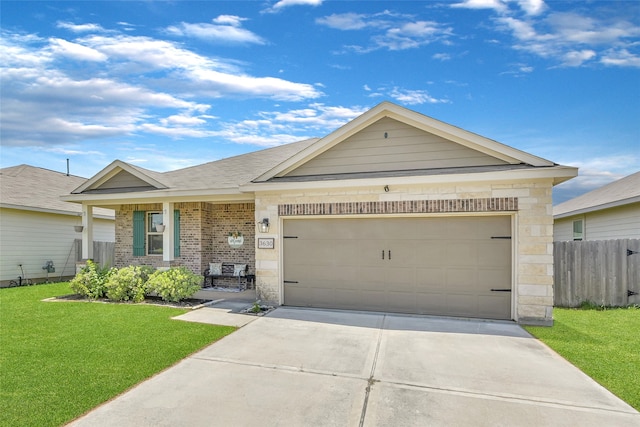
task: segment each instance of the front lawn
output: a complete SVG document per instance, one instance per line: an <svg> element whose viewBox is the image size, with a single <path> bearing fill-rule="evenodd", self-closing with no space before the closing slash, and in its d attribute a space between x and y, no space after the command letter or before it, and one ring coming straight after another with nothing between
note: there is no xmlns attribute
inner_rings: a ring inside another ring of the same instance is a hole
<svg viewBox="0 0 640 427"><path fill-rule="evenodd" d="M0 289L0 409L0 426L60 426L209 344L232 332L237 328L178 321L169 319L188 310L147 305L70 302L42 302L46 298L72 293L67 282L18 288Z"/></svg>
<svg viewBox="0 0 640 427"><path fill-rule="evenodd" d="M635 408L640 411L640 309L636 307L599 310L590 309L589 310L554 308L554 327L525 327L528 331L606 388Z"/></svg>

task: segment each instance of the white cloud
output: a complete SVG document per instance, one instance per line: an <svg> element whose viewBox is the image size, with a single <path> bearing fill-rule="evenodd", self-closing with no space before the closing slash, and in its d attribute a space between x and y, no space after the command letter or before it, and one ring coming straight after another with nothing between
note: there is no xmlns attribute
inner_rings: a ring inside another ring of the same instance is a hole
<svg viewBox="0 0 640 427"><path fill-rule="evenodd" d="M51 51L55 54L82 61L90 61L101 62L107 60L107 56L104 54L94 49L75 43L69 42L65 40L57 38L53 38L49 39Z"/></svg>
<svg viewBox="0 0 640 427"><path fill-rule="evenodd" d="M119 34L94 34L70 40L55 38L47 40L38 37L4 33L0 41L0 58L3 64L1 88L3 99L1 137L4 146L53 146L103 138L143 137L147 134L178 138L224 137L223 132L212 127L225 127L212 114L204 115L210 108L204 98L262 98L287 101L302 101L323 96L318 85L294 82L272 76L253 76L243 72L244 65L238 61L202 56L170 41ZM237 28L242 19L230 16L220 16L215 20L229 23L229 28ZM287 127L275 133L285 135ZM299 130L289 138L298 139ZM91 67L84 65L91 60ZM268 139L270 134L260 135Z"/></svg>
<svg viewBox="0 0 640 427"><path fill-rule="evenodd" d="M367 15L352 13L343 13L341 14L334 14L316 19L316 23L340 30L357 30L362 29L370 25L367 22Z"/></svg>
<svg viewBox="0 0 640 427"><path fill-rule="evenodd" d="M96 32L101 32L106 31L98 24L91 23L87 24L76 24L69 22L62 22L60 21L56 23L56 27L66 29L75 33Z"/></svg>
<svg viewBox="0 0 640 427"><path fill-rule="evenodd" d="M245 18L231 15L221 15L213 19L213 24L205 23L187 23L183 22L176 26L171 26L166 29L167 33L179 36L192 37L204 40L211 41L245 44L265 44L265 42L261 37L250 31L240 27Z"/></svg>
<svg viewBox="0 0 640 427"><path fill-rule="evenodd" d="M224 124L222 131L216 134L219 136L239 144L249 144L261 146L273 146L282 144L325 135L343 125L366 111L366 107L358 107L328 106L321 103L313 103L304 108L281 111L263 111L257 114L257 118L244 120L240 122Z"/></svg>
<svg viewBox="0 0 640 427"><path fill-rule="evenodd" d="M631 67L640 68L640 55L630 53L627 49L622 49L618 51L614 50L609 50L604 53L601 62L606 65L610 66L614 66Z"/></svg>
<svg viewBox="0 0 640 427"><path fill-rule="evenodd" d="M370 46L352 45L345 45L345 50L361 53L368 53L379 49L396 50L403 50L415 48L438 41L446 43L447 38L453 34L453 28L433 21L416 20L414 16L385 11L374 14L358 14L352 13L334 14L316 19L317 24L344 31L351 30L367 30L371 32Z"/></svg>
<svg viewBox="0 0 640 427"><path fill-rule="evenodd" d="M639 66L633 59L637 55L629 52L628 48L639 45L634 39L640 36L640 27L621 19L610 22L601 21L595 18L582 16L575 13L553 13L542 20L524 20L508 16L496 18L500 28L511 32L517 41L512 47L532 53L541 57L557 60L561 66L574 67L579 67L595 59L599 56L614 52L628 52L627 57L618 62L601 59L602 64L620 66ZM603 51L602 47L610 47Z"/></svg>
<svg viewBox="0 0 640 427"><path fill-rule="evenodd" d="M444 103L449 103L450 101L443 99L438 99L430 95L427 91L423 90L411 90L394 87L389 95L396 100L409 105L413 105L429 103L429 104Z"/></svg>
<svg viewBox="0 0 640 427"><path fill-rule="evenodd" d="M596 52L592 50L585 49L580 51L572 51L568 52L563 55L563 59L562 66L569 66L573 67L582 65L587 61L592 59L596 56Z"/></svg>
<svg viewBox="0 0 640 427"><path fill-rule="evenodd" d="M543 0L517 0L520 7L529 15L538 15L547 9L547 7Z"/></svg>
<svg viewBox="0 0 640 427"><path fill-rule="evenodd" d="M322 4L323 0L280 0L271 7L266 9L265 8L264 12L271 13L275 13L280 11L285 8L293 6L318 6Z"/></svg>
<svg viewBox="0 0 640 427"><path fill-rule="evenodd" d="M234 15L219 15L219 16L213 19L212 22L216 24L223 25L240 26L242 22L248 20L248 18L244 18Z"/></svg>
<svg viewBox="0 0 640 427"><path fill-rule="evenodd" d="M455 3L450 6L454 8L479 9L492 9L498 12L503 12L507 10L505 3L501 0L465 0L460 3Z"/></svg>

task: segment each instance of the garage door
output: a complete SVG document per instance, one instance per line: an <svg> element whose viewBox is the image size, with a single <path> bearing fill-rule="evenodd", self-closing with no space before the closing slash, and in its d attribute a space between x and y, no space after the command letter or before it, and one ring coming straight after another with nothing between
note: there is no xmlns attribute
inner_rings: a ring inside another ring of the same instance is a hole
<svg viewBox="0 0 640 427"><path fill-rule="evenodd" d="M382 311L502 319L511 319L511 221L509 216L483 216L477 217L425 218L409 218L289 219L284 221L284 305L297 306Z"/></svg>

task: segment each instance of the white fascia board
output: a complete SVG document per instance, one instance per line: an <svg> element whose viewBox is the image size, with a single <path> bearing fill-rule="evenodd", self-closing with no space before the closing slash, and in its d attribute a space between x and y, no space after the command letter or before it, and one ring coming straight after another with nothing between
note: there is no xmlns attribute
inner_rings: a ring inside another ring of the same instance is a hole
<svg viewBox="0 0 640 427"><path fill-rule="evenodd" d="M616 201L599 205L587 207L566 212L560 214L554 215L554 219L561 219L569 217L602 210L618 207L640 202L640 196L630 198Z"/></svg>
<svg viewBox="0 0 640 427"><path fill-rule="evenodd" d="M384 177L338 180L282 182L267 182L251 183L240 186L240 190L246 192L254 192L293 191L338 188L356 188L373 186L427 184L465 183L474 182L528 180L535 179L553 179L553 186L577 176L577 168L564 166L554 166L545 168L504 171L497 171L461 174L424 175L418 176L392 177Z"/></svg>
<svg viewBox="0 0 640 427"><path fill-rule="evenodd" d="M158 203L170 201L177 202L206 202L219 203L234 202L238 203L243 202L254 202L254 196L241 192L237 189L219 189L197 190L182 191L178 190L161 190L149 192L116 193L102 194L93 193L87 194L74 194L61 196L62 200L70 202L91 204L91 205L104 207L116 205L138 203Z"/></svg>
<svg viewBox="0 0 640 427"><path fill-rule="evenodd" d="M72 191L72 194L77 194L89 189L98 187L102 184L110 179L122 170L131 174L150 185L160 189L165 189L167 186L152 178L127 164L127 163L118 160L113 161L113 162L91 178L87 180L84 184Z"/></svg>
<svg viewBox="0 0 640 427"><path fill-rule="evenodd" d="M34 212L55 214L59 215L63 215L77 217L81 217L82 213L80 212L51 209L37 207L27 206L14 205L10 204L0 204L0 208L28 211ZM99 214L94 214L93 217L96 218L111 220L115 220L115 215L111 216Z"/></svg>

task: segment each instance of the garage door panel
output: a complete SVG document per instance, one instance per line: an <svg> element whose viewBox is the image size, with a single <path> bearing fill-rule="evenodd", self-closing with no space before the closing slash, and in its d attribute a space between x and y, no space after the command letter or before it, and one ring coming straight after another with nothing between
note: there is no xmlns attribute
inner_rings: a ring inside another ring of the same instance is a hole
<svg viewBox="0 0 640 427"><path fill-rule="evenodd" d="M511 315L511 292L492 292L491 289L511 289L511 240L490 238L510 236L511 220L509 216L495 217L404 218L361 218L284 220L284 234L298 236L298 239L284 239L284 277L301 283L284 286L284 304L291 305L427 314L510 319Z"/></svg>
<svg viewBox="0 0 640 427"><path fill-rule="evenodd" d="M504 266L504 260L510 258L511 254L511 244L510 240L494 240L493 242L489 241L477 245L478 251L478 263L481 265L493 265Z"/></svg>
<svg viewBox="0 0 640 427"><path fill-rule="evenodd" d="M446 257L445 261L447 265L454 266L465 266L477 263L477 248L469 241L458 241L454 242L449 242L445 244L445 249Z"/></svg>
<svg viewBox="0 0 640 427"><path fill-rule="evenodd" d="M510 272L503 269L496 269L484 268L478 270L477 275L477 282L480 289L487 288L485 289L496 288L504 288L506 283L510 283L511 277Z"/></svg>

